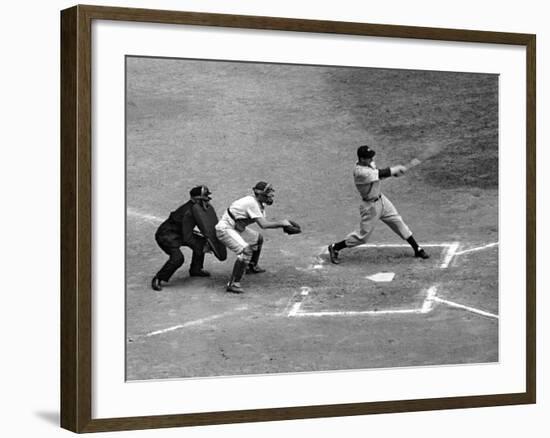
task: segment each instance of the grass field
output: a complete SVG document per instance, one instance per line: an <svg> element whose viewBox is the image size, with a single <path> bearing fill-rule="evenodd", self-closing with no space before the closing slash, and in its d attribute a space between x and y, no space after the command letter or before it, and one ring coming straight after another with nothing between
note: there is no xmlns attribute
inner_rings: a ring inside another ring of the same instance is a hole
<svg viewBox="0 0 550 438"><path fill-rule="evenodd" d="M493 362L498 361L498 76L480 74L219 62L129 57L127 61L127 269L126 276L127 378L131 380ZM289 237L278 230L266 230L261 263L268 273L244 277L245 294L237 295L224 292L234 259L233 253L223 264L208 255L205 266L213 275L208 279L188 277L189 249L183 249L187 262L160 293L150 290L150 279L167 259L153 239L157 225L174 209L188 199L189 188L204 183L213 191L213 204L219 214L260 180L270 181L276 189L275 203L267 210L268 218L291 218L303 225L303 234ZM358 145L368 143L376 150L378 166L407 162L416 155L427 159L404 177L383 181L383 192L393 201L417 239L433 256L428 260L414 259L410 248L381 223L366 246L343 252L341 266L328 263L325 247L359 225L359 200L351 175ZM393 281L377 282L367 277L393 272Z"/></svg>

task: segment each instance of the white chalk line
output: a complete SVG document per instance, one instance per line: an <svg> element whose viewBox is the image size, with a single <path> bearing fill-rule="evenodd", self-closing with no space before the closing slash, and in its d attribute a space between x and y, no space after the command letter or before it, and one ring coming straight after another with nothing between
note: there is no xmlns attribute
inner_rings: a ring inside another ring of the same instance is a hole
<svg viewBox="0 0 550 438"><path fill-rule="evenodd" d="M499 316L492 313L464 305L437 297L434 297L434 301L453 307L459 308L477 314L497 319L499 319Z"/></svg>
<svg viewBox="0 0 550 438"><path fill-rule="evenodd" d="M180 324L163 329L154 331L143 335L145 337L150 337L159 335L163 334L177 330L189 327L203 324L227 316L231 315L240 311L247 310L249 306L242 306L230 311L219 314L187 322L183 324Z"/></svg>
<svg viewBox="0 0 550 438"><path fill-rule="evenodd" d="M293 295L292 299L293 303L289 312L287 316L294 316L298 313L301 306L304 300L308 295L311 290L311 288L306 286L302 286L298 298L296 298L297 293Z"/></svg>
<svg viewBox="0 0 550 438"><path fill-rule="evenodd" d="M428 248L432 247L436 248L439 247L448 248L441 268L446 268L454 255L454 253L459 246L459 242L453 242L451 243L427 243L420 246ZM325 260L322 256L328 254L328 246L324 246L320 248L317 256L315 256L314 261L305 268L298 267L295 269L302 271L310 271L322 269L326 267ZM373 244L367 243L356 246L355 248L407 248L411 246L408 244L402 244L398 243L394 244Z"/></svg>
<svg viewBox="0 0 550 438"><path fill-rule="evenodd" d="M403 247L408 248L411 246L408 244L372 244L366 243L368 244L362 244L355 247L355 248L370 247ZM448 247L458 242L451 242L449 243L430 243L419 245L422 247ZM327 251L328 253L328 248Z"/></svg>
<svg viewBox="0 0 550 438"><path fill-rule="evenodd" d="M127 208L127 215L137 217L146 221L154 223L160 223L164 220L156 216L142 213L132 208Z"/></svg>
<svg viewBox="0 0 550 438"><path fill-rule="evenodd" d="M472 248L460 251L455 253L455 255L460 255L472 252L479 251L493 247L499 244L499 242L495 242L483 246Z"/></svg>
<svg viewBox="0 0 550 438"><path fill-rule="evenodd" d="M319 247L317 253L318 255L314 257L312 262L305 268L299 267L294 268L299 271L311 271L323 269L325 266L325 261L321 256L326 253L328 253L328 246Z"/></svg>
<svg viewBox="0 0 550 438"><path fill-rule="evenodd" d="M287 317L312 317L335 316L342 316L346 317L351 316L380 315L426 314L429 313L434 309L434 303L439 303L471 312L480 315L492 318L499 319L499 316L489 312L469 306L464 305L437 297L437 284L428 289L426 296L421 307L412 309L382 310L348 311L332 311L310 312L302 312L300 309L303 303L303 299L294 303L291 309L288 313ZM301 296L307 296L311 290L309 287L302 287Z"/></svg>
<svg viewBox="0 0 550 438"><path fill-rule="evenodd" d="M456 252L460 244L459 242L453 242L449 243L432 243L422 244L421 247L428 248L432 247L436 248L438 247L447 248L444 254L442 263L440 266L440 268L444 269L448 267L452 259L456 254ZM411 246L407 244L363 244L356 247L361 248L367 248L371 247L376 248L382 248L386 247L391 248L398 248L403 247L407 248Z"/></svg>
<svg viewBox="0 0 550 438"><path fill-rule="evenodd" d="M446 269L449 265L456 254L456 252L459 246L459 242L454 242L448 246L446 251L444 257L442 264L440 266L441 269Z"/></svg>
<svg viewBox="0 0 550 438"><path fill-rule="evenodd" d="M300 312L300 308L304 300L295 303L287 316L290 317L310 317L333 316L349 316L372 315L388 315L411 314L422 314L430 312L433 307L434 298L437 292L437 286L431 286L428 290L422 305L420 308L408 309L382 310L347 311L332 311L310 312ZM310 288L306 287L302 289L302 295L307 296L311 290ZM305 294L303 293L306 288Z"/></svg>
<svg viewBox="0 0 550 438"><path fill-rule="evenodd" d="M427 295L420 310L420 313L428 313L433 309L433 305L436 297L437 291L437 286L434 285L428 289Z"/></svg>
<svg viewBox="0 0 550 438"><path fill-rule="evenodd" d="M414 314L421 313L419 309L406 309L402 310L380 310L358 311L335 311L313 312L299 312L288 316L301 317L312 317L335 316L339 317L356 316L374 315L397 314Z"/></svg>

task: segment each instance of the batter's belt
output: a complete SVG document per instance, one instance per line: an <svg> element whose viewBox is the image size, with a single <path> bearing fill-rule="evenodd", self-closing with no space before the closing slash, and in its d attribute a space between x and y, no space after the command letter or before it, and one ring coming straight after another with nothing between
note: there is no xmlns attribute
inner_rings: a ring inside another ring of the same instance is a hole
<svg viewBox="0 0 550 438"><path fill-rule="evenodd" d="M371 199L367 199L363 198L363 201L368 202L375 202L381 199L382 195L380 195L376 197Z"/></svg>

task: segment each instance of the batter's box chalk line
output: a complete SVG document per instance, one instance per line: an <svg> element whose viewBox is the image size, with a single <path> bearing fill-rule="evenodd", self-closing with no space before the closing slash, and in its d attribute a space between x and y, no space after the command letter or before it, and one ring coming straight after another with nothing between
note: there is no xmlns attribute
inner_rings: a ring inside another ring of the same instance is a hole
<svg viewBox="0 0 550 438"><path fill-rule="evenodd" d="M434 285L427 289L425 298L421 306L417 308L407 309L368 310L356 311L331 311L309 312L300 309L312 291L312 287L302 286L300 290L293 295L285 311L288 317L312 317L335 316L360 316L418 314L426 314L432 311L437 303L464 310L483 316L491 318L498 319L498 315L479 309L461 304L438 297L437 294L438 286ZM440 247L444 248L439 266L441 270L448 268L454 257L468 253L478 251L496 246L498 242L487 244L482 246L459 251L460 243L458 242L450 243L432 243L421 245L426 248L435 247ZM407 247L410 245L404 244L364 244L357 247L362 248L401 247ZM321 255L328 253L328 249L323 247L323 252L315 259L322 268L323 264ZM311 269L320 269L312 267Z"/></svg>
<svg viewBox="0 0 550 438"><path fill-rule="evenodd" d="M128 339L131 343L139 339L148 338L172 332L190 327L203 325L224 317L232 316L239 312L247 311L250 306L244 305L238 307L234 309L223 313L217 314L202 318L175 325L165 328L149 332L145 334L132 336L132 337Z"/></svg>
<svg viewBox="0 0 550 438"><path fill-rule="evenodd" d="M444 248L440 268L447 268L458 249L460 245L459 242L453 242L451 243L430 243L421 246L426 248L435 247ZM313 261L305 268L296 267L296 269L300 271L312 271L326 269L326 256L328 253L328 246L324 246L318 249L317 255L313 257ZM362 244L354 248L409 248L409 244Z"/></svg>
<svg viewBox="0 0 550 438"><path fill-rule="evenodd" d="M149 214L143 213L131 207L128 207L126 211L127 216L136 218L146 222L153 223L151 224L157 225L163 222L163 221L164 220L159 217Z"/></svg>

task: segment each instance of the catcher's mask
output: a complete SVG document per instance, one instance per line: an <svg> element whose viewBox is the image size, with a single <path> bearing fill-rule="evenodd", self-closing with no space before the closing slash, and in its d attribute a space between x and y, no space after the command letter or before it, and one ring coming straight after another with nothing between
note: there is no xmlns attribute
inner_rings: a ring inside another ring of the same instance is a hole
<svg viewBox="0 0 550 438"><path fill-rule="evenodd" d="M196 200L206 201L207 202L211 200L211 196L209 196L213 193L208 189L208 187L204 185L193 187L190 192L190 196Z"/></svg>
<svg viewBox="0 0 550 438"><path fill-rule="evenodd" d="M263 181L259 181L253 188L254 193L258 200L263 203L269 205L273 205L274 190L271 184Z"/></svg>

